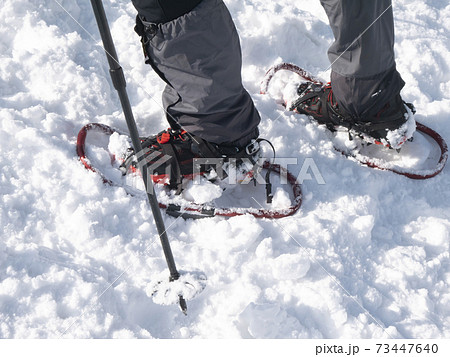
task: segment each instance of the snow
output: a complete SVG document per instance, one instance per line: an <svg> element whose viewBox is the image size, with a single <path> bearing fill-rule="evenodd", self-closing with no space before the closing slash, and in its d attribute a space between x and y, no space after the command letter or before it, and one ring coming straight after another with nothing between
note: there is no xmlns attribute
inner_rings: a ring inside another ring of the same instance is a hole
<svg viewBox="0 0 450 357"><path fill-rule="evenodd" d="M97 174L87 171L77 159L75 148L77 132L88 122L100 122L127 132L120 104L109 77L107 64L89 2L78 0L3 0L0 10L0 224L0 338L450 338L450 241L450 178L448 165L435 179L419 181L362 166L334 151L324 128L316 126L305 117L289 113L267 95L259 94L259 84L269 66L282 62L293 62L322 78L329 78L329 63L325 53L333 37L319 1L226 0L240 35L243 54L243 81L262 115L261 136L275 144L278 158L297 158L298 164L289 166L296 178L306 157L313 160L326 184L319 184L313 175L303 181L304 200L300 211L294 216L278 220L259 219L249 216L184 221L163 215L178 269L188 274L206 276L204 291L188 302L188 316L183 316L176 305L157 305L151 297L152 283L169 274L147 202L129 195L121 188L104 185ZM416 120L436 130L450 143L449 109L450 105L450 5L445 1L398 0L394 2L397 66L407 84L401 94L417 108ZM132 30L135 13L130 1L105 1L106 12L128 85L128 91L141 135L156 133L168 127L159 103L164 85L143 61L139 40ZM287 201L285 192L275 192L275 202L281 205ZM194 186L192 195L200 194Z"/></svg>

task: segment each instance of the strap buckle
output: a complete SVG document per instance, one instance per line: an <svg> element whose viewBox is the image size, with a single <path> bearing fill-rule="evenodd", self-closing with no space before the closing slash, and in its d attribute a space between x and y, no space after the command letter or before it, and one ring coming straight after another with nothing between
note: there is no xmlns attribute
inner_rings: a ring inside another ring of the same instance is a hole
<svg viewBox="0 0 450 357"><path fill-rule="evenodd" d="M145 18L141 17L140 18L140 19L144 28L144 32L149 42L157 33L158 31L158 25L159 24L146 21Z"/></svg>
<svg viewBox="0 0 450 357"><path fill-rule="evenodd" d="M246 153L250 156L255 154L260 150L260 146L258 141L254 139L251 140L251 141L245 148Z"/></svg>

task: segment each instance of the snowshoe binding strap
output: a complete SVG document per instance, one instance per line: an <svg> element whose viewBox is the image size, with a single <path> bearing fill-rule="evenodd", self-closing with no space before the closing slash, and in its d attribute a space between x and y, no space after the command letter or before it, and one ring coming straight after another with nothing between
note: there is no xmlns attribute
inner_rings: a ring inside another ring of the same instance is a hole
<svg viewBox="0 0 450 357"><path fill-rule="evenodd" d="M238 161L244 158L249 158L256 166L257 162L254 158L260 150L260 142L267 142L271 147L273 151L273 157L272 162L276 161L275 160L275 149L273 145L269 140L261 138L253 139L246 145L245 148L240 149L236 148L234 149L238 151L231 156ZM266 203L272 203L273 196L272 191L272 186L270 180L270 174L273 166L269 165L265 176L266 186ZM223 149L221 150L215 149L215 153L216 152L223 155ZM225 177L226 177L226 173L224 173Z"/></svg>
<svg viewBox="0 0 450 357"><path fill-rule="evenodd" d="M267 171L265 176L266 186L266 202L270 204L271 202L272 204L273 196L272 189L272 185L270 181L270 175L272 171L273 167L272 165L268 165ZM275 149L273 145L269 140L265 139L258 139L258 144L261 142L267 142L270 146L272 148L273 154L272 162L275 162L276 154L276 153Z"/></svg>

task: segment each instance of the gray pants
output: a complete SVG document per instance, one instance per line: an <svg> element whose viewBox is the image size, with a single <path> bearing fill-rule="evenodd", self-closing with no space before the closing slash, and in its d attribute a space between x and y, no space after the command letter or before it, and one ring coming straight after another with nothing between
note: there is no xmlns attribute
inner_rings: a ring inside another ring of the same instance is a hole
<svg viewBox="0 0 450 357"><path fill-rule="evenodd" d="M402 89L404 83L395 67L394 48L394 26L391 0L320 0L328 16L335 40L329 49L328 54L332 67L331 82L334 94L340 106L346 111L354 116L363 118L377 113L382 107Z"/></svg>
<svg viewBox="0 0 450 357"><path fill-rule="evenodd" d="M167 85L163 93L163 101L168 120L172 127L180 126L189 132L211 142L244 145L251 139L257 136L260 117L249 95L242 85L241 76L241 54L239 38L229 12L221 0L194 0L163 2L152 0L132 0L142 18L146 16L157 23L155 32L148 36L145 47L150 63ZM374 115L392 98L399 93L404 83L395 68L394 51L394 27L391 0L320 0L328 16L335 40L328 52L332 67L331 80L334 94L340 106L351 115L361 117ZM172 16L166 17L169 7L173 12ZM195 7L190 11L188 3ZM161 6L166 3L166 10Z"/></svg>
<svg viewBox="0 0 450 357"><path fill-rule="evenodd" d="M172 127L180 126L185 130L206 140L217 144L228 143L240 146L246 145L252 139L257 137L260 117L248 92L243 88L241 76L242 61L239 37L229 13L222 0L204 0L191 11L170 21L158 24L156 33L148 37L146 48L150 63L159 75L166 81L167 85L163 93L163 104L166 110L168 120Z"/></svg>

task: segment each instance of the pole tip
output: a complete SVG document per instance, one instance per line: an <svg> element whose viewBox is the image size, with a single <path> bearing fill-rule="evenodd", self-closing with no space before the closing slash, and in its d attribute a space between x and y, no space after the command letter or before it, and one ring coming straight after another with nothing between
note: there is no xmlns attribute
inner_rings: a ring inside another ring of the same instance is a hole
<svg viewBox="0 0 450 357"><path fill-rule="evenodd" d="M179 306L184 315L188 316L187 315L187 305L186 301L182 295L179 295Z"/></svg>

